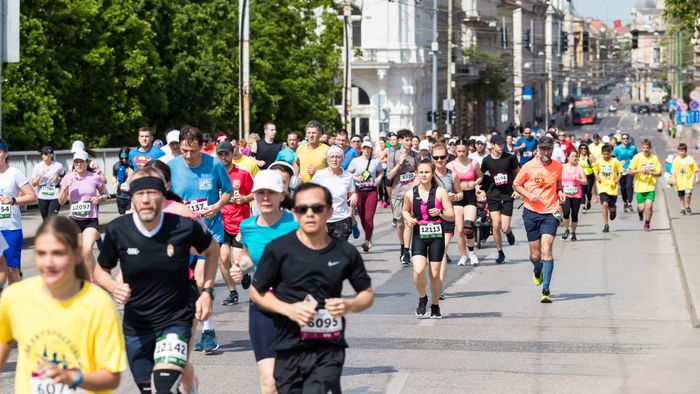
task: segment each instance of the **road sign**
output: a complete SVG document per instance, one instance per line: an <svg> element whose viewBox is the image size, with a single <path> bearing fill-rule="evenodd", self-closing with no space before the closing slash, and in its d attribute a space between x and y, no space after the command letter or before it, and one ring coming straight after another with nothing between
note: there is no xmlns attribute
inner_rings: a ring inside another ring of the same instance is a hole
<svg viewBox="0 0 700 394"><path fill-rule="evenodd" d="M455 100L453 99L449 99L451 100L444 99L443 102L443 110L448 111L453 111L455 106Z"/></svg>
<svg viewBox="0 0 700 394"><path fill-rule="evenodd" d="M685 112L686 111L688 110L688 106L687 104L683 102L683 103L679 104L681 105L679 106L681 110Z"/></svg>
<svg viewBox="0 0 700 394"><path fill-rule="evenodd" d="M700 111L689 111L687 112L678 112L676 118L676 122L680 124L691 125L696 124L700 124Z"/></svg>
<svg viewBox="0 0 700 394"><path fill-rule="evenodd" d="M700 102L694 100L690 102L689 107L691 110L696 111L700 108Z"/></svg>
<svg viewBox="0 0 700 394"><path fill-rule="evenodd" d="M668 106L670 111L677 110L675 109L679 106L678 105L675 101L669 101Z"/></svg>
<svg viewBox="0 0 700 394"><path fill-rule="evenodd" d="M689 97L694 101L698 101L700 98L700 90L698 90L697 88L689 93Z"/></svg>
<svg viewBox="0 0 700 394"><path fill-rule="evenodd" d="M524 101L528 101L532 100L533 94L533 88L528 86L524 86L522 92L522 97Z"/></svg>

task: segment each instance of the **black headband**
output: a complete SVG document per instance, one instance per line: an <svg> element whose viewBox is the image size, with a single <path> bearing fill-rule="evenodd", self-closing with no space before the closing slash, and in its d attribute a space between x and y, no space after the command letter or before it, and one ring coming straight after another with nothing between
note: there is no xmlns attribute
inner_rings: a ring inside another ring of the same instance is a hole
<svg viewBox="0 0 700 394"><path fill-rule="evenodd" d="M143 178L138 178L130 182L129 187L129 191L132 195L141 190L155 190L159 191L164 194L166 192L164 183L162 179L158 177L141 177Z"/></svg>

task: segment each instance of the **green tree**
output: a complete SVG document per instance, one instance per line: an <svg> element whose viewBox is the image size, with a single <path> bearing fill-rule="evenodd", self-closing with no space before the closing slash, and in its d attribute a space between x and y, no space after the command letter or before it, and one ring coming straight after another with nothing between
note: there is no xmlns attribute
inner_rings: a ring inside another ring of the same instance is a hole
<svg viewBox="0 0 700 394"><path fill-rule="evenodd" d="M700 16L700 0L666 0L666 3L664 11L664 18L672 25L672 29L685 32L692 36L700 35L700 23L698 23Z"/></svg>

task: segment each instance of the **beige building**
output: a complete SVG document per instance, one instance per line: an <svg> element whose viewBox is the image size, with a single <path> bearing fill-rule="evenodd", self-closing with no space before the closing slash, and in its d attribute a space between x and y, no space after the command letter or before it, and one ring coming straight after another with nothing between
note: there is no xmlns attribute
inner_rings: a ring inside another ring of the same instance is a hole
<svg viewBox="0 0 700 394"><path fill-rule="evenodd" d="M637 49L631 49L631 62L632 72L630 76L630 99L634 102L645 102L653 104L661 103L667 95L664 89L665 80L667 74L663 62L666 57L666 46L663 42L666 35L666 26L663 19L663 11L665 7L665 0L658 0L654 3L642 2L639 3L647 8L633 8L631 12L632 26L631 34L634 35L637 31Z"/></svg>

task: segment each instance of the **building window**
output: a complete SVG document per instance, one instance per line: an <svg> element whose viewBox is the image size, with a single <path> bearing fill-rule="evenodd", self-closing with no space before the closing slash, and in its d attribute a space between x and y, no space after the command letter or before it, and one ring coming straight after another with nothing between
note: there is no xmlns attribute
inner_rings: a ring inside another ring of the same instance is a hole
<svg viewBox="0 0 700 394"><path fill-rule="evenodd" d="M352 16L352 33L353 47L360 48L362 45L362 14L361 10L357 7L353 6L351 14Z"/></svg>
<svg viewBox="0 0 700 394"><path fill-rule="evenodd" d="M352 93L353 97L352 102L353 105L370 105L371 103L370 98L366 91L360 87L356 86L352 86ZM339 106L343 106L342 97L342 88L341 91L335 96L334 101L334 105Z"/></svg>

